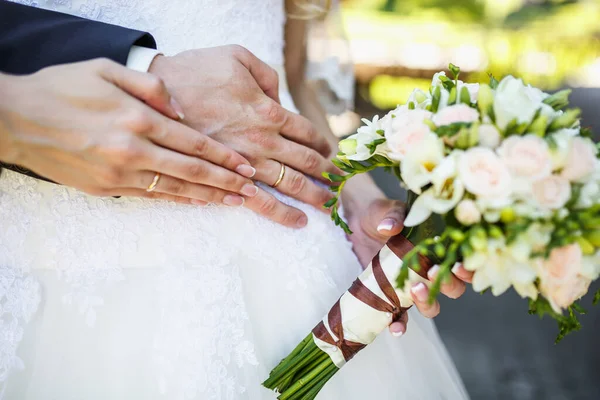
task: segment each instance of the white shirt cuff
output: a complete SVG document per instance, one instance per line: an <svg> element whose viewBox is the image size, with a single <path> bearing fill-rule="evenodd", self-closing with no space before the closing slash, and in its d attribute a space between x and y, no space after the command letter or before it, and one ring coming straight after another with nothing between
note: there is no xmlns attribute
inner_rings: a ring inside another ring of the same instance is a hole
<svg viewBox="0 0 600 400"><path fill-rule="evenodd" d="M157 55L163 54L157 50L149 48L133 45L130 50L127 58L126 67L137 71L144 72L148 72L150 66L152 62Z"/></svg>

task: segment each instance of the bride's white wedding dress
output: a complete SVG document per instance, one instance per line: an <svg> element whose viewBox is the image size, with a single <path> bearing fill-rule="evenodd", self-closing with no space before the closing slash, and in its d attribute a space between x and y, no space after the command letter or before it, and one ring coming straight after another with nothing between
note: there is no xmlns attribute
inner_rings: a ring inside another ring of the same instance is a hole
<svg viewBox="0 0 600 400"><path fill-rule="evenodd" d="M303 230L291 230L275 224L245 209L188 206L138 199L95 198L76 190L36 180L5 170L0 177L0 399L106 400L111 399L274 399L275 395L260 386L272 368L308 333L361 271L347 239L325 214L278 194L278 198L307 212L310 224ZM35 5L153 32L162 51L169 55L186 49L236 43L245 46L271 65L283 65L284 0L39 0ZM386 332L339 372L320 394L319 399L398 399L423 400L468 398L432 323L411 310L409 329L404 338L394 339ZM284 86L280 95L285 108L296 110Z"/></svg>

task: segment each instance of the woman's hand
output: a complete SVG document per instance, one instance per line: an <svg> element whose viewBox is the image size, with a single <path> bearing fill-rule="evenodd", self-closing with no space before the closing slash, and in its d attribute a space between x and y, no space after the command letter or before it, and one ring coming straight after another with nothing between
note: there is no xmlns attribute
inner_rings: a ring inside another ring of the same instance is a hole
<svg viewBox="0 0 600 400"><path fill-rule="evenodd" d="M210 202L239 206L243 204L244 198L238 194L251 197L257 194L258 189L249 178L256 172L246 159L233 150L179 122L183 115L177 103L173 100L160 79L152 75L133 71L108 60L99 59L91 61L47 68L28 76L0 75L0 160L9 164L18 164L58 183L77 188L93 195L104 196L126 195L168 199L186 203L203 204ZM146 191L153 182L157 173L161 174L154 191Z"/></svg>
<svg viewBox="0 0 600 400"><path fill-rule="evenodd" d="M377 253L391 237L397 235L402 231L405 207L402 202L388 199L368 175L357 175L347 182L342 195L342 201L349 227L354 233L348 237L353 244L354 251L362 265L366 267ZM429 291L426 285L419 283L411 288L411 296L417 309L427 318L432 318L438 315L440 311L440 306L437 300L431 305L428 301ZM466 288L465 282L471 282L472 273L465 270L462 266L457 266L453 271L450 282L442 284L441 292L451 298L458 298L463 294ZM390 325L390 332L395 336L400 336L406 331L408 320L408 314L404 313L400 321L395 322ZM434 280L439 269L435 267L428 272L428 280Z"/></svg>

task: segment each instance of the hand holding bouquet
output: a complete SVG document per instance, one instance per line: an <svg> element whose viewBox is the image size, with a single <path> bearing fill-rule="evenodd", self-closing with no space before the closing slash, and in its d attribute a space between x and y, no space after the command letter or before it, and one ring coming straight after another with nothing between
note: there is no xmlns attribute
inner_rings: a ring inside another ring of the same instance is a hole
<svg viewBox="0 0 600 400"><path fill-rule="evenodd" d="M357 133L340 142L340 150L334 163L348 175L325 174L335 185L331 187L338 195L328 203L335 223L351 233L338 213L337 202L346 182L355 175L382 168L394 173L408 192L408 213L402 235L392 239L305 340L273 371L264 386L281 392L280 399L313 399L332 375L413 304L407 290L416 281L422 281L428 267L436 263L440 271L429 289L432 301L457 262L473 273L473 289L479 291L490 289L496 297L512 287L524 298L529 300L530 312L555 318L559 325L558 341L568 333L581 327L575 315L583 311L576 301L587 293L590 283L600 277L600 163L598 147L591 139L591 133L579 125L579 110L567 109L569 90L550 95L511 76L499 82L492 77L489 84L467 84L459 80L460 69L450 64L451 78L443 72L435 74L429 91L414 90L407 102L380 119L367 120ZM593 300L600 300L600 291Z"/></svg>

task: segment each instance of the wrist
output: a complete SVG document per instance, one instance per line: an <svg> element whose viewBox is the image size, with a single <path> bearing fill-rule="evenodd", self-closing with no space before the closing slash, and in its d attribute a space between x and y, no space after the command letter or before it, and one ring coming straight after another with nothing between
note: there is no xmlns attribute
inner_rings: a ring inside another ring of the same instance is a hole
<svg viewBox="0 0 600 400"><path fill-rule="evenodd" d="M16 146L13 133L10 128L11 125L8 120L10 112L9 105L11 101L15 101L11 93L14 86L17 82L19 78L15 76L12 76L0 73L0 161L7 163L14 163L18 158L17 154L18 150Z"/></svg>

